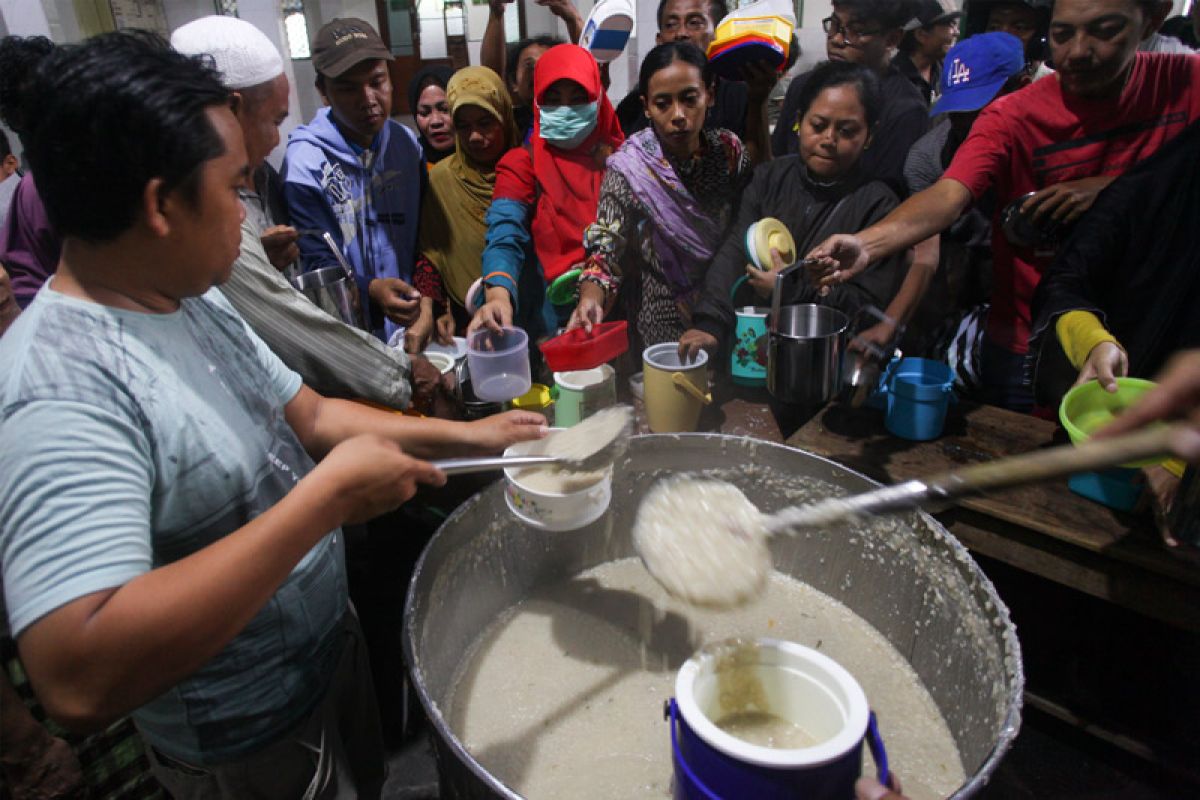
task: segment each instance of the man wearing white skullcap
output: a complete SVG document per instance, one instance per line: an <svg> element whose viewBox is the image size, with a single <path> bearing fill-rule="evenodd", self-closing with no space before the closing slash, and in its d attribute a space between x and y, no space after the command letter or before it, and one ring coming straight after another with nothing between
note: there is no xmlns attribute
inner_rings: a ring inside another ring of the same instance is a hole
<svg viewBox="0 0 1200 800"><path fill-rule="evenodd" d="M215 15L198 19L177 29L171 36L171 45L180 52L190 55L206 54L212 58L225 86L234 92L234 110L242 129L252 172L259 168L279 142L278 127L287 116L289 86L279 51L266 35L249 22L237 18ZM298 258L295 231L266 230L264 244L274 264L281 267ZM247 207L248 215L262 222L264 218L263 210Z"/></svg>
<svg viewBox="0 0 1200 800"><path fill-rule="evenodd" d="M278 270L297 259L296 231L287 225L270 226L269 210L249 185L240 193L247 214L243 221L240 253L228 280L219 288L250 326L287 365L301 375L305 383L325 395L361 398L397 409L408 407L412 396L411 375L413 366L402 350L390 348L371 335L326 313L300 293ZM288 114L288 83L279 51L266 35L245 20L222 16L207 16L180 27L171 36L171 45L182 53L211 55L225 85L233 91L234 111L241 127L252 173L270 169L265 159L279 142L279 126ZM437 371L423 359L417 369L433 373L424 383L436 383Z"/></svg>
<svg viewBox="0 0 1200 800"><path fill-rule="evenodd" d="M230 89L239 90L264 84L284 74L282 57L265 34L248 22L234 17L213 15L199 19L180 27L172 34L170 42L175 49L186 54L206 53L212 56L221 75L223 84Z"/></svg>

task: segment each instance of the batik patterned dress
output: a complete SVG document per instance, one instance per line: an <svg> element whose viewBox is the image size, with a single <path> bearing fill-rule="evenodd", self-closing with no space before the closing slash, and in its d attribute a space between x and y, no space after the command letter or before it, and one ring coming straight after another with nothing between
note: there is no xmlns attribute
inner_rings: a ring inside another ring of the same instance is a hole
<svg viewBox="0 0 1200 800"><path fill-rule="evenodd" d="M738 136L725 129L703 129L700 148L691 158L681 159L664 152L652 128L635 134L611 157L602 182L596 220L583 234L587 257L583 279L598 283L608 292L619 291L622 304L642 346L677 340L691 325L691 309L702 288L708 265L736 210L736 203L751 170L748 156Z"/></svg>

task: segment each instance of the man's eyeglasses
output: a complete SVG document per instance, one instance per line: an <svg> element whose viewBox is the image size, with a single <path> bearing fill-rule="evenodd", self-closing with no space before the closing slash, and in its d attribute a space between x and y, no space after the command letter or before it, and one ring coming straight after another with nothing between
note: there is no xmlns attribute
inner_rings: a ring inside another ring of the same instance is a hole
<svg viewBox="0 0 1200 800"><path fill-rule="evenodd" d="M831 16L822 20L822 26L828 38L832 38L841 33L844 42L849 45L857 45L865 38L882 33L880 28L867 29L860 25L855 24L845 25L835 16Z"/></svg>

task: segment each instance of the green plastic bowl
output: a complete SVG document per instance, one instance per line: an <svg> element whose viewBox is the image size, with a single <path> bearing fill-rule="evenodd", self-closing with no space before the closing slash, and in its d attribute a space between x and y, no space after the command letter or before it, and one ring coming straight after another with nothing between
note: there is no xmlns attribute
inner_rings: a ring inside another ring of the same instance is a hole
<svg viewBox="0 0 1200 800"><path fill-rule="evenodd" d="M1059 410L1059 419L1066 430L1072 443L1077 445L1087 440L1097 430L1106 425L1135 403L1156 384L1151 381L1135 378L1117 378L1118 390L1114 393L1107 392L1096 380L1072 388L1063 398ZM1136 467L1149 466L1161 463L1165 459L1151 459L1121 466Z"/></svg>

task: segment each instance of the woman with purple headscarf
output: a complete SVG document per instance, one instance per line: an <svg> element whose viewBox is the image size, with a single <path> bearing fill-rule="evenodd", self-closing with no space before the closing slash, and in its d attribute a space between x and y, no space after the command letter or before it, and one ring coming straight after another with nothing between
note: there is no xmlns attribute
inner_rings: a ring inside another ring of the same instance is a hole
<svg viewBox="0 0 1200 800"><path fill-rule="evenodd" d="M638 84L651 126L630 137L607 161L595 222L584 231L586 259L579 285L579 301L568 326L589 329L613 309L619 294L636 337L642 347L677 340L691 327L692 310L703 289L708 264L723 239L734 213L736 201L750 173L750 161L740 140L728 130L703 128L707 110L715 97L705 55L688 42L672 42L655 47L643 61Z"/></svg>

